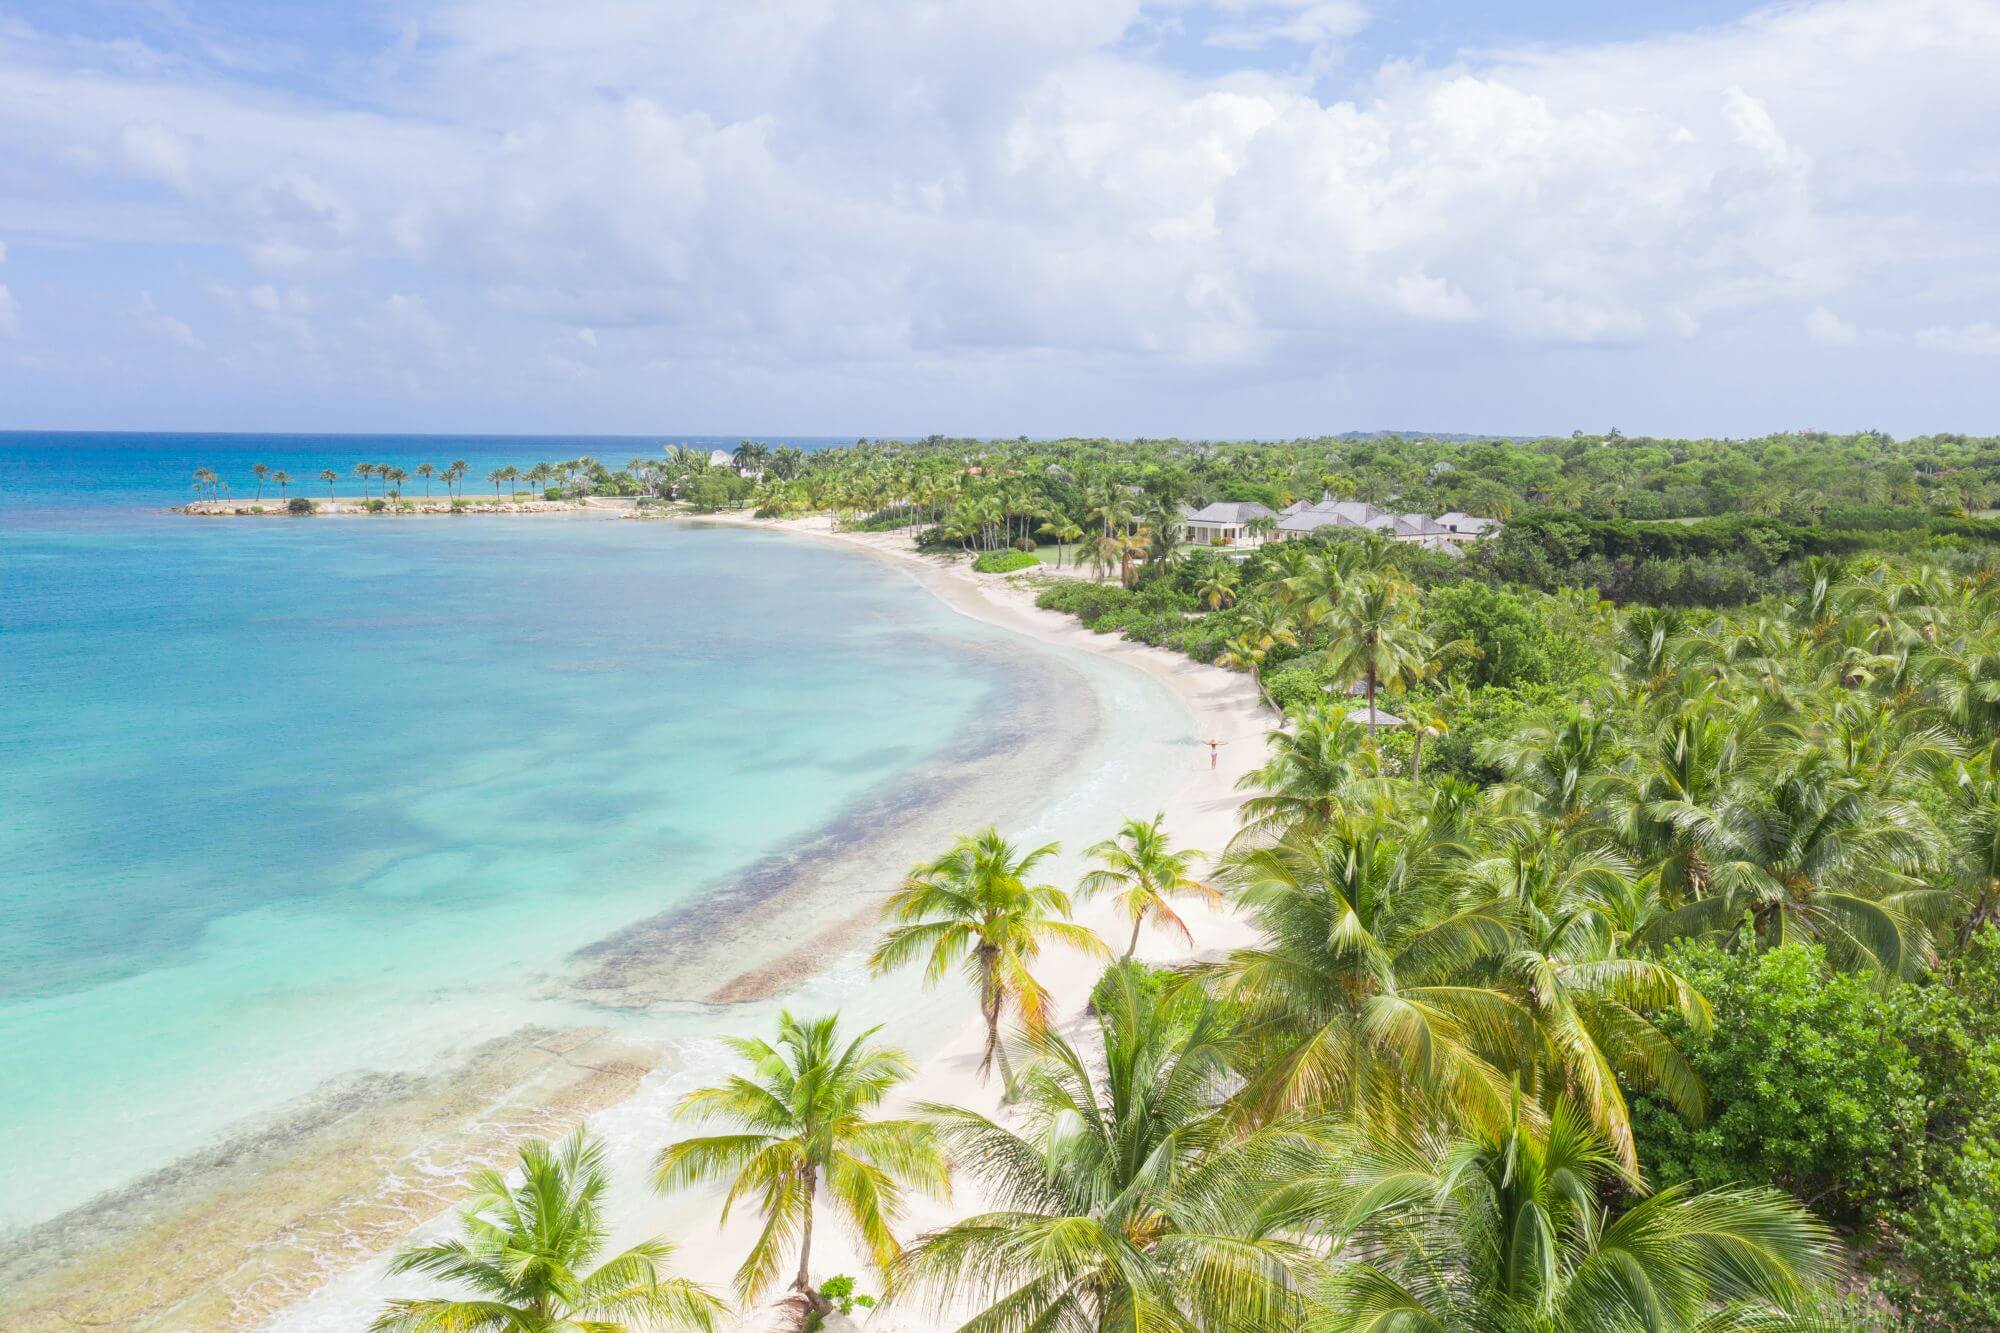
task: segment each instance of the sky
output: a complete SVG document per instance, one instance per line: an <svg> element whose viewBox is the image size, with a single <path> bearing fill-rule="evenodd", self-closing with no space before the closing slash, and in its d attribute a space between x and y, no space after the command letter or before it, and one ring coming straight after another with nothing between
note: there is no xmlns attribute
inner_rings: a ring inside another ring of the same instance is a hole
<svg viewBox="0 0 2000 1333"><path fill-rule="evenodd" d="M1360 430L1746 435L1793 428L2000 432L2000 0L1647 0L729 0L15 0L0 12L0 429L1058 435L1272 438Z"/></svg>

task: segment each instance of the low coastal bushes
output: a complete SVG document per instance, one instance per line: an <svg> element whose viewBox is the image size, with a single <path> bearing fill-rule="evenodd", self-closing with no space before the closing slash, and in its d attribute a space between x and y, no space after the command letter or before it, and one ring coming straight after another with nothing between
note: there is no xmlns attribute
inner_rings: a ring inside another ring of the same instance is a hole
<svg viewBox="0 0 2000 1333"><path fill-rule="evenodd" d="M312 500L306 497L292 497L286 504L286 512L293 515L310 515L316 513L316 506Z"/></svg>
<svg viewBox="0 0 2000 1333"><path fill-rule="evenodd" d="M975 559L972 568L980 573L1010 573L1040 565L1039 558L1030 552L1017 550L1003 550L984 553Z"/></svg>
<svg viewBox="0 0 2000 1333"><path fill-rule="evenodd" d="M1228 614L1198 614L1193 599L1169 584L1157 583L1138 590L1075 581L1051 585L1038 595L1037 606L1073 615L1098 633L1121 633L1130 640L1173 649L1202 662L1211 662L1222 652L1223 644L1237 629L1236 620Z"/></svg>
<svg viewBox="0 0 2000 1333"><path fill-rule="evenodd" d="M1885 990L1878 979L1833 969L1818 946L1795 942L1759 954L1729 950L1714 942L1682 944L1666 958L1714 1006L1714 1032L1697 1043L1669 1024L1709 1091L1707 1122L1695 1126L1649 1096L1634 1100L1634 1129L1655 1185L1705 1188L1748 1180L1774 1181L1875 1248L1869 1257L1886 1270L1880 1285L1915 1327L2000 1327L2000 931L1988 926L1950 965L1928 978Z"/></svg>
<svg viewBox="0 0 2000 1333"><path fill-rule="evenodd" d="M1037 605L1042 608L1074 615L1086 625L1094 627L1099 619L1108 613L1130 606L1137 595L1131 591L1117 586L1071 581L1050 585L1037 596Z"/></svg>

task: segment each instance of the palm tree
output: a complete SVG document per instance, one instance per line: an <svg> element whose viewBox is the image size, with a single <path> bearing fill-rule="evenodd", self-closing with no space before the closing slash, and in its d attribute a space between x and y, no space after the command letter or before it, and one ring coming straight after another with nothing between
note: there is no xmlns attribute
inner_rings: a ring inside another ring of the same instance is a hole
<svg viewBox="0 0 2000 1333"><path fill-rule="evenodd" d="M1644 1329L1669 1333L1797 1326L1790 1319L1837 1270L1835 1240L1827 1228L1789 1197L1773 1189L1663 1190L1615 1215L1602 1201L1617 1164L1580 1112L1559 1100L1540 1130L1519 1113L1500 1131L1455 1138L1414 1132L1380 1140L1357 1137L1332 1176L1294 1188L1300 1224L1330 1228L1338 1250L1323 1302L1306 1324L1315 1333L1477 1329L1487 1333Z"/></svg>
<svg viewBox="0 0 2000 1333"><path fill-rule="evenodd" d="M1242 612L1244 631L1226 641L1217 663L1229 668L1247 670L1259 694L1272 709L1283 716L1283 711L1264 687L1262 668L1270 653L1277 646L1296 646L1298 640L1289 620L1269 605L1248 605Z"/></svg>
<svg viewBox="0 0 2000 1333"><path fill-rule="evenodd" d="M1084 534L1083 529L1069 517L1063 515L1051 528L1052 534L1061 545L1069 547L1080 541ZM1074 550L1068 552L1074 564Z"/></svg>
<svg viewBox="0 0 2000 1333"><path fill-rule="evenodd" d="M329 502L333 501L335 497L334 487L338 477L337 472L330 468L320 470L318 479L328 486L329 496Z"/></svg>
<svg viewBox="0 0 2000 1333"><path fill-rule="evenodd" d="M416 475L423 479L425 484L425 496L428 500L430 494L430 480L437 472L435 465L429 462L420 462L415 469Z"/></svg>
<svg viewBox="0 0 2000 1333"><path fill-rule="evenodd" d="M271 480L280 487L282 499L286 494L288 486L293 479L283 469L271 473Z"/></svg>
<svg viewBox="0 0 2000 1333"><path fill-rule="evenodd" d="M255 498L261 502L261 489L270 471L267 465L260 463L252 464L251 469L257 481L257 486Z"/></svg>
<svg viewBox="0 0 2000 1333"><path fill-rule="evenodd" d="M1137 983L1135 964L1114 966L1098 986L1095 1018L1103 1049L1103 1065L1051 1029L1027 1037L1038 1058L1025 1073L1017 1129L959 1107L927 1106L944 1140L998 1210L967 1218L914 1240L893 1272L888 1304L932 1298L937 1313L973 1301L985 1308L961 1326L962 1333L997 1333L1001 1330L1278 1330L1298 1327L1306 1253L1265 1222L1260 1204L1297 1176L1302 1153L1290 1129L1239 1134L1220 1105L1229 1075L1232 1042L1214 1004L1190 986L1156 995Z"/></svg>
<svg viewBox="0 0 2000 1333"><path fill-rule="evenodd" d="M1555 722L1535 721L1486 745L1483 756L1503 770L1509 782L1506 796L1541 817L1571 828L1607 817L1610 812L1604 798L1614 789L1618 775L1614 771L1621 740L1615 728L1586 707L1570 710Z"/></svg>
<svg viewBox="0 0 2000 1333"><path fill-rule="evenodd" d="M501 483L506 479L503 468L496 468L489 471L487 478L493 485L495 495L497 500Z"/></svg>
<svg viewBox="0 0 2000 1333"><path fill-rule="evenodd" d="M1381 687L1406 687L1422 677L1431 651L1431 641L1416 624L1410 609L1416 591L1412 585L1382 573L1364 578L1349 588L1327 618L1331 640L1326 667L1339 679L1361 679L1365 684L1370 729L1376 725L1376 694Z"/></svg>
<svg viewBox="0 0 2000 1333"><path fill-rule="evenodd" d="M1162 813L1150 821L1127 819L1116 837L1092 845L1087 854L1103 864L1085 875L1079 885L1079 900L1086 900L1101 893L1114 893L1133 926L1123 960L1132 959L1142 927L1148 919L1178 931L1192 948L1194 938L1182 918L1171 909L1170 897L1197 894L1218 905L1222 897L1212 886L1192 878L1190 869L1202 854L1194 850L1173 851Z"/></svg>
<svg viewBox="0 0 2000 1333"><path fill-rule="evenodd" d="M579 1128L558 1147L533 1139L520 1149L521 1184L513 1187L499 1170L487 1169L476 1177L478 1190L461 1220L464 1238L407 1248L391 1263L391 1273L422 1272L472 1289L475 1299L420 1298L391 1300L370 1326L372 1333L545 1333L586 1329L615 1333L631 1328L715 1329L723 1305L700 1284L664 1273L674 1247L655 1239L641 1242L589 1272L583 1271L603 1248L608 1232L601 1205L609 1183L602 1147Z"/></svg>
<svg viewBox="0 0 2000 1333"><path fill-rule="evenodd" d="M393 488L393 494L396 498L401 499L401 488L408 478L408 473L399 467L387 466L378 469L379 474L384 478L385 488Z"/></svg>
<svg viewBox="0 0 2000 1333"><path fill-rule="evenodd" d="M782 446L772 452L767 469L773 478L780 480L794 480L805 470L805 455L803 451L793 446Z"/></svg>
<svg viewBox="0 0 2000 1333"><path fill-rule="evenodd" d="M1952 839L1966 892L1967 908L1958 932L1957 947L1961 951L1985 923L2000 920L2000 775L1996 775L1996 762L2000 762L2000 749L1994 749L1973 763L1959 765L1953 787L1955 818L1951 821Z"/></svg>
<svg viewBox="0 0 2000 1333"><path fill-rule="evenodd" d="M1216 659L1218 665L1248 672L1258 693L1271 708L1282 716L1283 712L1264 688L1261 672L1270 646L1260 643L1250 634L1241 634L1225 640L1222 651Z"/></svg>
<svg viewBox="0 0 2000 1333"><path fill-rule="evenodd" d="M1622 956L1624 905L1633 899L1633 870L1625 859L1555 825L1531 819L1505 819L1492 855L1466 870L1467 887L1512 909L1518 939L1496 967L1530 1009L1541 1035L1535 1091L1547 1102L1549 1087L1563 1089L1587 1115L1634 1179L1639 1168L1623 1084L1658 1093L1697 1126L1707 1115L1706 1093L1698 1074L1647 1014L1674 1010L1690 1033L1705 1037L1712 1021L1708 1003L1681 975L1659 961Z"/></svg>
<svg viewBox="0 0 2000 1333"><path fill-rule="evenodd" d="M884 905L883 918L898 923L886 931L871 955L870 968L880 973L923 958L925 985L932 985L957 966L976 987L987 1034L980 1070L983 1079L997 1060L1009 1096L1014 1084L1001 1036L1001 1021L1010 1008L1029 1031L1037 1031L1047 1022L1048 994L1030 970L1045 943L1062 943L1094 956L1109 957L1109 950L1093 932L1071 920L1071 899L1054 885L1029 883L1036 866L1059 849L1054 842L1023 853L991 828L959 839L946 854L915 867Z"/></svg>
<svg viewBox="0 0 2000 1333"><path fill-rule="evenodd" d="M368 479L374 475L377 469L375 464L363 462L356 465L353 469L353 474L362 480L364 502L368 497Z"/></svg>
<svg viewBox="0 0 2000 1333"><path fill-rule="evenodd" d="M1266 763L1238 778L1237 789L1258 792L1243 803L1240 810L1241 826L1231 845L1259 840L1274 841L1297 829L1312 835L1328 825L1356 792L1355 785L1375 776L1365 731L1326 706L1315 706L1292 715L1292 728L1269 732Z"/></svg>
<svg viewBox="0 0 2000 1333"><path fill-rule="evenodd" d="M1428 738L1441 737L1449 731L1447 715L1437 702L1429 698L1413 695L1404 697L1398 706L1413 735L1410 778L1413 783L1421 780L1423 747Z"/></svg>
<svg viewBox="0 0 2000 1333"><path fill-rule="evenodd" d="M735 1276L735 1288L745 1303L757 1301L775 1281L784 1252L796 1242L799 1258L793 1288L819 1308L810 1267L815 1212L823 1185L833 1207L855 1228L877 1268L887 1272L901 1252L892 1232L908 1190L948 1194L948 1168L929 1127L918 1120L870 1118L888 1095L913 1072L902 1052L874 1045L875 1027L842 1044L836 1015L804 1021L781 1013L775 1044L756 1038L734 1038L728 1043L752 1070L686 1095L678 1106L681 1116L733 1125L735 1132L682 1140L663 1149L654 1160L653 1183L662 1192L706 1182L729 1182L722 1220L740 1198L755 1197L765 1225Z"/></svg>
<svg viewBox="0 0 2000 1333"><path fill-rule="evenodd" d="M1825 752L1808 751L1779 772L1754 774L1710 807L1674 800L1659 803L1660 815L1693 838L1708 866L1705 894L1653 919L1645 931L1650 939L1709 932L1735 939L1747 915L1755 944L1775 946L1800 937L1822 942L1835 965L1878 971L1889 976L1914 975L1931 961L1930 927L1959 906L1955 892L1925 887L1917 873L1935 857L1940 841L1924 812L1910 802L1876 793L1840 770Z"/></svg>
<svg viewBox="0 0 2000 1333"><path fill-rule="evenodd" d="M193 483L198 495L204 490L215 486L218 481L217 474L206 467L197 467L193 474Z"/></svg>
<svg viewBox="0 0 2000 1333"><path fill-rule="evenodd" d="M1240 576L1234 566L1220 561L1212 561L1204 570L1196 592L1199 599L1207 603L1211 611L1219 610L1235 601Z"/></svg>
<svg viewBox="0 0 2000 1333"><path fill-rule="evenodd" d="M1406 835L1390 815L1367 811L1339 813L1317 836L1296 830L1274 846L1230 853L1219 873L1261 936L1211 970L1258 1036L1260 1058L1253 1062L1245 1106L1259 1114L1292 1109L1334 1109L1364 1123L1385 1112L1399 1116L1428 1099L1441 1112L1491 1122L1504 1113L1512 1069L1529 1067L1534 1050L1535 1016L1494 973L1520 938L1506 903L1459 897L1452 846Z"/></svg>

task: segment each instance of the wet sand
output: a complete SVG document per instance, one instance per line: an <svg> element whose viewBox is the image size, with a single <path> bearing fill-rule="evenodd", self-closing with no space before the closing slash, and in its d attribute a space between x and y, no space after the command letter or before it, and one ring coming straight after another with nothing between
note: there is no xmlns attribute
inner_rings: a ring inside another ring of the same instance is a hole
<svg viewBox="0 0 2000 1333"><path fill-rule="evenodd" d="M508 1161L523 1137L550 1135L630 1095L657 1059L652 1051L586 1028L561 1032L528 1029L480 1047L459 1066L430 1075L359 1074L252 1129L12 1239L0 1267L0 1288L7 1289L5 1327L17 1333L84 1328L220 1330L255 1326L323 1281L327 1274L396 1243L416 1225L457 1203L478 1168Z"/></svg>
<svg viewBox="0 0 2000 1333"><path fill-rule="evenodd" d="M628 1097L660 1059L657 1046L584 1030L526 1030L479 1049L459 1067L427 1075L358 1077L283 1118L29 1232L0 1265L0 1302L9 1329L287 1327L286 1308L338 1271L377 1257L456 1202L474 1168L507 1159L522 1137L547 1136ZM876 794L812 837L700 895L697 906L640 922L580 952L564 990L597 1006L644 1014L761 1001L788 991L860 945L874 932L878 899L906 871L912 847L940 847L951 835L995 821L1005 827L1062 793L1097 729L1097 692L1063 661L1073 651L1122 661L1169 686L1191 712L1200 735L1224 740L1217 768L1194 752L1167 814L1180 844L1219 849L1235 827L1234 776L1261 758L1266 715L1244 677L1088 631L1072 619L1034 609L1031 590L915 553L906 534L834 534L824 519L771 523L733 515L690 520L769 528L847 545L890 560L959 612L1031 637L1059 653L1029 649L1006 661L1023 683L1014 711L964 751ZM747 1239L742 1218L718 1230L711 1203L689 1196L650 1206L646 1225L683 1243L675 1267L724 1288ZM995 1111L996 1094L973 1076L981 1035L971 999L949 986L935 993L939 1009L963 1013L954 1036L926 1056L905 1100L947 1100ZM1079 1012L1097 965L1075 954L1052 956L1043 974L1066 1012ZM1192 912L1200 951L1232 943L1241 930L1229 917ZM816 1269L862 1271L836 1228L827 1228ZM1178 940L1145 940L1140 953L1163 962L1186 954ZM969 1210L963 1196L955 1206L925 1205L912 1222L932 1223ZM930 1328L926 1319L883 1311L869 1327ZM1105 907L1082 915L1109 938L1124 934ZM623 517L568 508L575 517Z"/></svg>

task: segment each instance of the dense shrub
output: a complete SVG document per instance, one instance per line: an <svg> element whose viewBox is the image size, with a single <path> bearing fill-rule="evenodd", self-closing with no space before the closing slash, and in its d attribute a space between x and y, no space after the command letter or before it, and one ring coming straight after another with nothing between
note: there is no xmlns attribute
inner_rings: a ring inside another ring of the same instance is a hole
<svg viewBox="0 0 2000 1333"><path fill-rule="evenodd" d="M1328 701L1328 693L1323 687L1331 684L1340 704L1347 702L1343 691L1350 681L1337 679L1326 670L1325 652L1310 652L1297 656L1280 666L1267 670L1264 678L1265 688L1279 707L1288 711Z"/></svg>
<svg viewBox="0 0 2000 1333"><path fill-rule="evenodd" d="M286 511L293 515L310 515L316 513L316 506L310 498L301 496L291 498L286 505Z"/></svg>
<svg viewBox="0 0 2000 1333"><path fill-rule="evenodd" d="M985 553L975 558L972 568L980 573L1010 573L1040 565L1038 557L1025 550L1000 550Z"/></svg>
<svg viewBox="0 0 2000 1333"><path fill-rule="evenodd" d="M1642 1162L1656 1186L1687 1183L1699 1188L1770 1181L1825 1214L1853 1223L1918 1184L1927 1107L1923 1073L1898 1031L1898 997L1868 977L1832 970L1819 947L1798 942L1760 953L1726 950L1713 943L1679 945L1672 955L1678 969L1714 1006L1714 1031L1704 1042L1675 1031L1708 1090L1711 1112L1704 1125L1690 1125L1664 1103L1637 1097L1632 1109Z"/></svg>
<svg viewBox="0 0 2000 1333"><path fill-rule="evenodd" d="M1907 1020L1901 1025L1924 1074L1929 1100L1921 1156L1922 1184L1888 1219L1899 1235L1901 1253L1921 1277L1904 1295L1911 1307L1963 1327L2000 1327L2000 929L1984 928L1942 976L1899 997Z"/></svg>
<svg viewBox="0 0 2000 1333"><path fill-rule="evenodd" d="M1094 627L1098 619L1109 613L1131 606L1136 599L1136 594L1120 587L1073 580L1052 584L1037 596L1037 606L1074 615L1086 624Z"/></svg>
<svg viewBox="0 0 2000 1333"><path fill-rule="evenodd" d="M385 511L387 507L387 502L378 498L372 498L364 501L364 507L367 512L374 513L380 513Z"/></svg>
<svg viewBox="0 0 2000 1333"><path fill-rule="evenodd" d="M1444 716L1445 731L1426 745L1424 763L1426 773L1453 776L1484 785L1500 781L1504 775L1484 757L1489 742L1516 734L1523 728L1537 721L1554 721L1575 704L1575 694L1563 685L1536 685L1514 689L1495 687L1474 692L1458 702Z"/></svg>
<svg viewBox="0 0 2000 1333"><path fill-rule="evenodd" d="M1477 563L1487 577L1550 591L1562 586L1590 586L1609 599L1668 605L1734 607L1788 586L1791 566L1806 556L1880 552L1989 551L2000 542L2000 521L1939 514L1905 508L1833 510L1814 522L1809 514L1794 516L1733 515L1682 522L1646 522L1563 511L1533 511L1508 520L1498 538L1481 544Z"/></svg>
<svg viewBox="0 0 2000 1333"><path fill-rule="evenodd" d="M1445 678L1477 687L1498 685L1510 687L1546 682L1554 673L1549 625L1520 594L1478 583L1464 583L1430 590L1423 599L1422 627L1441 651Z"/></svg>

